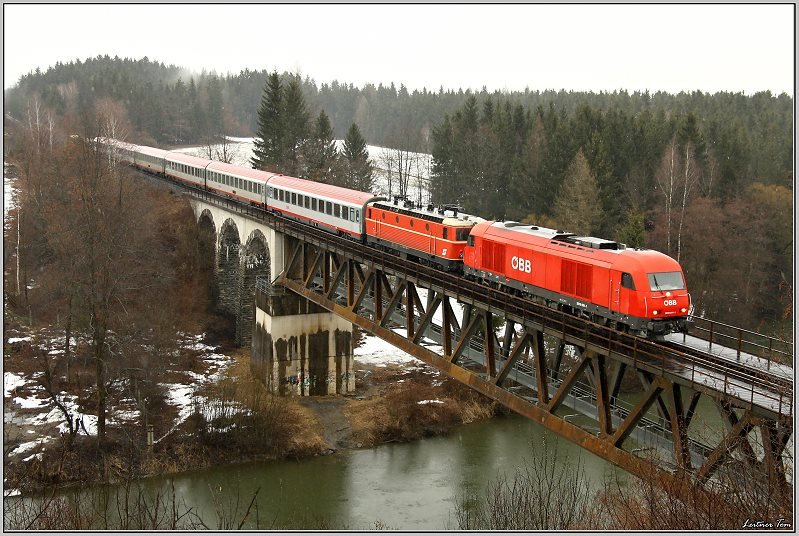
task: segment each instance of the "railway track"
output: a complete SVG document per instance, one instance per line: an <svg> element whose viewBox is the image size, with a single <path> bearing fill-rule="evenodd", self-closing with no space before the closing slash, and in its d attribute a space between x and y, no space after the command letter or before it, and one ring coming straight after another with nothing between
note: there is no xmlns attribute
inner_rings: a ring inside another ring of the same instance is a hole
<svg viewBox="0 0 799 536"><path fill-rule="evenodd" d="M774 390L778 392L788 393L792 392L793 384L792 379L788 378L783 374L766 370L762 368L750 365L745 362L736 362L726 357L709 352L705 352L695 348L677 343L665 341L659 343L664 347L676 352L689 356L694 361L700 361L711 363L715 366L721 366L729 369L736 374L740 379L755 378L773 386Z"/></svg>
<svg viewBox="0 0 799 536"><path fill-rule="evenodd" d="M139 170L143 174L194 192L206 200L212 199L228 208L271 225L296 238L309 238L364 261L376 263L397 274L412 274L416 278L464 299L485 303L491 310L503 311L518 318L531 319L554 331L575 336L584 336L586 341L602 348L609 348L618 353L631 352L635 358L640 355L648 358L639 360L669 371L676 365L691 368L711 369L726 382L728 378L734 378L751 387L753 394L756 387L781 399L793 397L793 381L785 376L744 362L735 362L711 353L669 342L645 339L590 322L541 305L530 300L467 280L457 275L446 273L338 236L244 203L232 200L222 195Z"/></svg>

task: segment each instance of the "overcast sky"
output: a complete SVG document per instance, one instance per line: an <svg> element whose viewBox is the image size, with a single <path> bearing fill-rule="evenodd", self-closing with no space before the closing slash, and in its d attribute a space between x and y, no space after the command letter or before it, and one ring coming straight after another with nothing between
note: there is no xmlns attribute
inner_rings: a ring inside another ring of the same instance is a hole
<svg viewBox="0 0 799 536"><path fill-rule="evenodd" d="M4 5L4 10L4 88L14 85L22 74L54 64L103 54L152 59L196 70L238 73L242 68L297 71L322 83L336 79L360 86L367 82L405 84L410 90L448 88L529 89L690 91L794 92L794 5L434 5L100 5Z"/></svg>

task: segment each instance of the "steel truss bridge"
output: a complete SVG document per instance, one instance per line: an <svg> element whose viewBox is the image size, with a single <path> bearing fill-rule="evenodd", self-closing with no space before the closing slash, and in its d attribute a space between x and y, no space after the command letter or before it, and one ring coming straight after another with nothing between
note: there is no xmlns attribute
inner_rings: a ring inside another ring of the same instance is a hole
<svg viewBox="0 0 799 536"><path fill-rule="evenodd" d="M270 226L286 236L285 270L272 281L357 325L477 391L644 480L652 479L673 490L688 481L707 486L726 471L733 472L742 464L789 494L793 477L793 457L788 454L793 428L793 368L774 362L775 355L792 364L793 344L709 321L698 320L693 345L681 340L683 335L673 335L666 341L651 341L611 329L465 279L427 267L326 232L202 190L183 187L194 196ZM702 399L716 417L699 424L696 411ZM630 379L638 391L630 392Z"/></svg>

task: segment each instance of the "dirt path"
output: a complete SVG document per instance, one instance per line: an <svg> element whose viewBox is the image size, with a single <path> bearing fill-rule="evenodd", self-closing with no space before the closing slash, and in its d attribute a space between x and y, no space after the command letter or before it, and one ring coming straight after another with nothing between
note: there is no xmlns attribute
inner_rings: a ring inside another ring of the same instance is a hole
<svg viewBox="0 0 799 536"><path fill-rule="evenodd" d="M327 444L330 451L355 447L351 437L351 425L344 413L344 407L349 401L345 398L330 396L323 397L303 397L300 403L315 413L319 422L323 428L321 434Z"/></svg>

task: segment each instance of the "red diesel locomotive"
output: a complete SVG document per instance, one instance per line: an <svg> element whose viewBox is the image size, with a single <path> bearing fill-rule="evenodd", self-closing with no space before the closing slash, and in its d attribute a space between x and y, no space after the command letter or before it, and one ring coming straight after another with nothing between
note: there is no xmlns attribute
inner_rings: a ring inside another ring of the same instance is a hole
<svg viewBox="0 0 799 536"><path fill-rule="evenodd" d="M600 323L646 335L661 335L669 332L685 330L690 301L681 267L674 259L657 251L629 249L618 243L593 237L580 237L570 233L513 222L486 222L475 225L470 234L464 256L464 275L497 287L514 289L521 294L530 296L540 303L576 314Z"/></svg>

